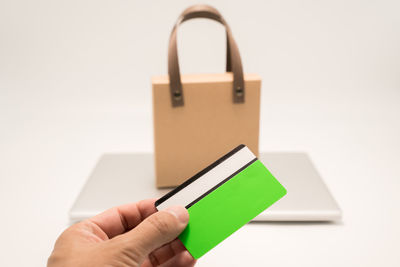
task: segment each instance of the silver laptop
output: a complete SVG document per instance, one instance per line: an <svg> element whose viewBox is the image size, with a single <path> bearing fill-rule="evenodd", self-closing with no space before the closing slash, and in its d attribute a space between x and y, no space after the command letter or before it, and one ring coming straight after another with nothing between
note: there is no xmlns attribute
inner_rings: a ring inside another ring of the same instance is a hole
<svg viewBox="0 0 400 267"><path fill-rule="evenodd" d="M92 173L76 200L70 211L70 219L72 223L95 215L111 207L120 205L125 203L136 202L142 199L153 198L158 198L172 189L159 189L155 188L153 154L105 154L99 160ZM341 211L333 197L324 183L307 155L303 153L261 153L260 159L270 171L287 189L287 195L254 219L253 221L336 221L341 219Z"/></svg>

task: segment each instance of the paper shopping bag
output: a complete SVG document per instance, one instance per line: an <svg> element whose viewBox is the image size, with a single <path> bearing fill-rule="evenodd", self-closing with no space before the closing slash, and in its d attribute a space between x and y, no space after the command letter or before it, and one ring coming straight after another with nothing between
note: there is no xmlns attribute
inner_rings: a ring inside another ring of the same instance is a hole
<svg viewBox="0 0 400 267"><path fill-rule="evenodd" d="M195 173L212 163L214 159L222 156L225 151L242 143L247 145L258 156L260 94L261 78L255 74L243 74L242 64L238 48L233 38L230 28L220 13L214 8L204 5L195 5L185 10L178 19L171 33L168 54L168 75L152 77L155 163L156 183L157 187L169 187L178 185ZM180 75L177 51L177 27L183 22L194 18L206 18L214 20L220 23L226 28L227 44L227 58L226 73L212 74Z"/></svg>

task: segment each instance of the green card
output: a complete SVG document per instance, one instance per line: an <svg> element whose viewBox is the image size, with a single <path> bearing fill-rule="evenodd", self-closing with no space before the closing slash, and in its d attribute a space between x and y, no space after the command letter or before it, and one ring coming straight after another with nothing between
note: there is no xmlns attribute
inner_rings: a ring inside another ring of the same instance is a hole
<svg viewBox="0 0 400 267"><path fill-rule="evenodd" d="M240 145L230 152L155 202L157 209L161 210L171 206L178 205L185 206L188 210L190 217L188 225L179 238L194 258L198 259L225 239L281 198L286 194L286 190L245 145Z"/></svg>

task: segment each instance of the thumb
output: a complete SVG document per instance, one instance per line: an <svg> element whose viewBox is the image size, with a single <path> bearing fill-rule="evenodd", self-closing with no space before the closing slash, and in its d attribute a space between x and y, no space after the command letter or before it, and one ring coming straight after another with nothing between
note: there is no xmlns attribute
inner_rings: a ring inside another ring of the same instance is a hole
<svg viewBox="0 0 400 267"><path fill-rule="evenodd" d="M173 240L185 229L189 220L189 215L187 210L181 206L173 206L157 212L147 218L137 226L126 234L126 238L128 238L133 249L134 246L136 251L142 253L144 257L156 249Z"/></svg>

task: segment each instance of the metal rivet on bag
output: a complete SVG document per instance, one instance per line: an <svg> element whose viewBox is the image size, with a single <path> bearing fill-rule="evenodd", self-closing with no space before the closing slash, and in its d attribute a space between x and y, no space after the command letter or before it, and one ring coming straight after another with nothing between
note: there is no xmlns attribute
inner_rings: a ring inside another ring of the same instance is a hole
<svg viewBox="0 0 400 267"><path fill-rule="evenodd" d="M175 91L173 95L176 100L177 98L177 100L181 98L181 94L180 91Z"/></svg>
<svg viewBox="0 0 400 267"><path fill-rule="evenodd" d="M243 96L243 89L242 91L241 87L237 87L236 90L236 95L239 96Z"/></svg>

